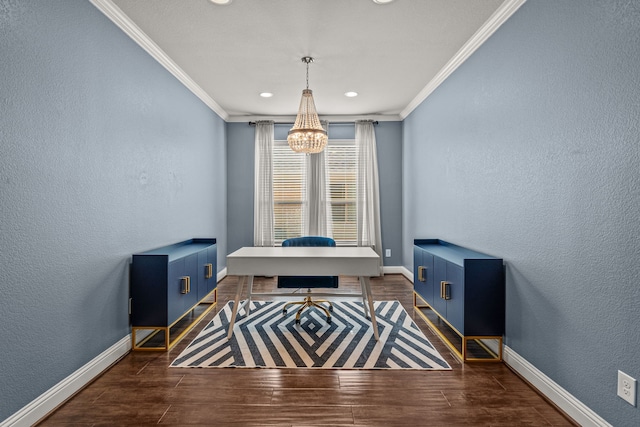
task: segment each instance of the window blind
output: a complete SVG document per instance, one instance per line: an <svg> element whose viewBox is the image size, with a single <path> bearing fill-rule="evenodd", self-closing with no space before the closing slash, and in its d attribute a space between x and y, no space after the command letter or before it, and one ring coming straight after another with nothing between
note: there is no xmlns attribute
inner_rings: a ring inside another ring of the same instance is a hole
<svg viewBox="0 0 640 427"><path fill-rule="evenodd" d="M305 227L304 208L308 202L305 183L306 167L305 155L293 152L289 147L286 141L275 141L273 148L273 183L274 205L274 224L275 244L279 244L287 238L301 236ZM326 165L329 182L327 186L327 195L331 208L333 237L337 245L344 246L355 246L357 242L356 186L357 180L357 155L354 140L330 140L325 150Z"/></svg>
<svg viewBox="0 0 640 427"><path fill-rule="evenodd" d="M357 154L354 140L331 141L325 150L329 181L328 190L332 216L333 237L339 245L348 246L355 246L357 242L356 186L357 180Z"/></svg>
<svg viewBox="0 0 640 427"><path fill-rule="evenodd" d="M274 206L274 226L275 244L281 244L286 238L301 236L304 230L303 215L303 208L307 199L304 179L306 171L305 156L291 150L286 141L275 141L273 148L273 184Z"/></svg>

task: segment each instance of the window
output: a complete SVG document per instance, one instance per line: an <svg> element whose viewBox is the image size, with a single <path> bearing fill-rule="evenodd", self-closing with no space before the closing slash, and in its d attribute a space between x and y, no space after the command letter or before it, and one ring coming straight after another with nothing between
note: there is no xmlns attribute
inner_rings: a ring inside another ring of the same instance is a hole
<svg viewBox="0 0 640 427"><path fill-rule="evenodd" d="M305 178L306 174L306 156L293 152L285 141L274 141L273 150L273 184L274 206L274 227L275 243L279 244L285 239L303 235L305 228L304 209L307 203ZM325 149L325 158L328 178L327 193L332 219L333 238L339 246L355 246L357 242L356 187L357 173L356 175L357 158L354 140L331 140Z"/></svg>
<svg viewBox="0 0 640 427"><path fill-rule="evenodd" d="M303 234L304 226L303 219L304 205L306 201L305 177L306 173L305 156L294 152L290 149L286 141L274 141L273 150L273 187L274 209L274 240L276 244L281 244L283 240L292 237L297 237Z"/></svg>
<svg viewBox="0 0 640 427"><path fill-rule="evenodd" d="M355 246L357 242L357 219L356 204L357 162L355 140L330 141L326 149L326 165L328 172L328 189L332 220L333 237L339 245Z"/></svg>

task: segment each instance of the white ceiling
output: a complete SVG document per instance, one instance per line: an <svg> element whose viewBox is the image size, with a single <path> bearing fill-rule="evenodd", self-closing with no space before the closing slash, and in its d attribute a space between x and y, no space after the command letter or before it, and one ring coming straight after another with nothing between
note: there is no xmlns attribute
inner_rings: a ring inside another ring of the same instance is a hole
<svg viewBox="0 0 640 427"><path fill-rule="evenodd" d="M219 6L205 0L90 0L101 10L172 72L227 121L237 121L295 116L305 84L305 65L300 58L311 55L315 60L309 68L309 82L319 114L326 118L369 117L381 120L397 120L404 117L503 23L525 0L397 0L381 6L370 0L235 0L229 5ZM349 99L343 95L348 91L358 91L359 97ZM258 95L266 91L274 93L273 98L263 98Z"/></svg>

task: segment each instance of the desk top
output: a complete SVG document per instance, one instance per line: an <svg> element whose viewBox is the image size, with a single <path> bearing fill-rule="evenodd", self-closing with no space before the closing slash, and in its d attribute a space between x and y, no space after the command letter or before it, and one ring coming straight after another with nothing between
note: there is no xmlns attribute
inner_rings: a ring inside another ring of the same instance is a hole
<svg viewBox="0 0 640 427"><path fill-rule="evenodd" d="M371 276L380 276L380 270L379 257L374 250L369 247L244 247L227 256L227 273L231 275L281 275L312 276L332 275Z"/></svg>

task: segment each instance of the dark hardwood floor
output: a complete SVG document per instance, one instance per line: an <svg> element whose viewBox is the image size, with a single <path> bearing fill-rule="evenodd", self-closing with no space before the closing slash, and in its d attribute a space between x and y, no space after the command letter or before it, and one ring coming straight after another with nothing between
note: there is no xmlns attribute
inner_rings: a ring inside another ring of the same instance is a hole
<svg viewBox="0 0 640 427"><path fill-rule="evenodd" d="M453 367L452 371L273 369L223 368L219 369L169 368L169 364L190 342L220 307L233 298L238 278L233 276L227 277L218 284L218 306L170 352L131 352L38 425L43 426L124 426L131 425L216 426L237 425L248 426L277 425L282 426L323 425L340 426L355 425L378 426L505 426L525 425L538 426L560 426L575 425L502 363L460 363L412 309L412 284L401 275L388 275L371 280L375 300L398 299L430 340ZM255 292L261 288L273 290L274 278L256 278ZM356 278L341 277L341 289L360 290Z"/></svg>

